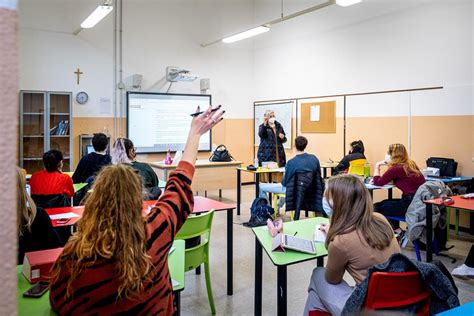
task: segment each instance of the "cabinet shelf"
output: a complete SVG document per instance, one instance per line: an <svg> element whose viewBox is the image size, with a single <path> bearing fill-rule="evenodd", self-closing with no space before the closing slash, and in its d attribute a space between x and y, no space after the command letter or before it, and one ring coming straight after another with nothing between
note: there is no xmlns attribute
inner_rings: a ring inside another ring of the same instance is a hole
<svg viewBox="0 0 474 316"><path fill-rule="evenodd" d="M44 152L52 149L56 149L62 152L64 156L64 171L72 171L73 163L73 154L72 147L73 143L72 132L72 93L68 92L38 91L28 91L22 90L20 93L20 113L19 162L20 166L26 169L29 174L43 169L42 158ZM52 128L53 130L54 135L51 135ZM63 132L58 135L55 132ZM61 129L58 129L61 124Z"/></svg>

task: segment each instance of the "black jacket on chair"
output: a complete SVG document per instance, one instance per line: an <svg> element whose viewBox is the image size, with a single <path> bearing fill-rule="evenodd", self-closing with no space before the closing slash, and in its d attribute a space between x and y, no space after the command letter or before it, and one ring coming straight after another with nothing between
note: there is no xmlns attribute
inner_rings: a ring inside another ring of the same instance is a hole
<svg viewBox="0 0 474 316"><path fill-rule="evenodd" d="M286 162L286 156L283 144L287 141L286 136L285 136L283 140L278 136L281 133L286 135L283 127L280 123L276 121L275 124L276 135L272 128L268 125L261 124L259 127L259 132L260 142L258 150L257 156L259 163L273 161L278 163L280 167L285 166ZM277 161L276 156L277 149L278 151L279 161Z"/></svg>
<svg viewBox="0 0 474 316"><path fill-rule="evenodd" d="M295 211L294 219L299 220L299 214L301 210L310 211L316 211L325 214L322 205L322 201L324 190L324 183L322 178L320 169L315 172L310 172L296 173L294 177L288 183L286 187L286 211Z"/></svg>

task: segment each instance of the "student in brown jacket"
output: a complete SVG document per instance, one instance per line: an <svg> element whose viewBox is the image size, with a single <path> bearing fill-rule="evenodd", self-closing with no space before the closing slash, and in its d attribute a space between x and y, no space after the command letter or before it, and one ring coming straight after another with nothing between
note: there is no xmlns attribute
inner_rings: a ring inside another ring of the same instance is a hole
<svg viewBox="0 0 474 316"><path fill-rule="evenodd" d="M305 316L312 310L328 311L333 315L340 315L343 307L354 289L343 280L343 276L346 271L350 274L357 284L361 283L367 276L369 268L376 264L383 263L394 253L401 252L390 223L380 214L374 213L372 201L370 194L362 181L354 175L339 175L328 180L325 196L332 210L332 217L329 225L322 225L320 229L327 233L326 244L328 251L328 260L325 268L321 267L314 269L308 290L308 296L305 308Z"/></svg>

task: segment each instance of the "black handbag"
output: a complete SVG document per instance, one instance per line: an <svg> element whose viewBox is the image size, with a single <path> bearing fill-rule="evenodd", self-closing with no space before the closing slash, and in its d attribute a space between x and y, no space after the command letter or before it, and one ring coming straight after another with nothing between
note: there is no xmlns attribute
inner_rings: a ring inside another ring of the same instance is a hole
<svg viewBox="0 0 474 316"><path fill-rule="evenodd" d="M215 162L229 162L233 160L235 160L234 159L227 149L225 145L221 144L215 149L209 160Z"/></svg>
<svg viewBox="0 0 474 316"><path fill-rule="evenodd" d="M457 167L458 163L453 159L449 158L433 157L431 157L427 159L426 164L427 162L427 167L431 167L438 168L440 171L440 176L455 177L456 175Z"/></svg>

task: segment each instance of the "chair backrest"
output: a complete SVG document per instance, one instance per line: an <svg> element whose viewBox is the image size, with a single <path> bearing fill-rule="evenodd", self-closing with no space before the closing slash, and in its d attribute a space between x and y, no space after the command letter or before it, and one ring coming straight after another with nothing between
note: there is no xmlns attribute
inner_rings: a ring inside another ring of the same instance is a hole
<svg viewBox="0 0 474 316"><path fill-rule="evenodd" d="M36 205L43 208L51 208L64 207L71 206L71 199L69 198L64 194L54 194L52 195L33 195L31 196Z"/></svg>
<svg viewBox="0 0 474 316"><path fill-rule="evenodd" d="M348 174L362 175L363 177L364 173L364 167L366 162L367 164L367 160L365 159L357 159L350 161L349 165Z"/></svg>
<svg viewBox="0 0 474 316"><path fill-rule="evenodd" d="M208 262L209 256L209 245L211 229L214 212L212 209L211 211L200 215L193 216L189 216L185 223L178 232L175 239L182 240L187 240L197 238L204 237L199 244L190 248L186 248L185 253L185 271L187 271L195 269L203 263Z"/></svg>
<svg viewBox="0 0 474 316"><path fill-rule="evenodd" d="M367 295L365 300L364 309L394 309L408 306L416 304L421 304L416 315L429 315L430 301L431 291L426 286L418 272L374 272L370 277Z"/></svg>

